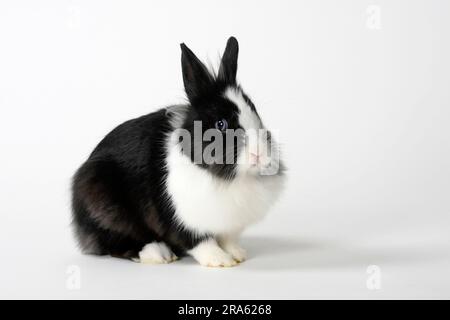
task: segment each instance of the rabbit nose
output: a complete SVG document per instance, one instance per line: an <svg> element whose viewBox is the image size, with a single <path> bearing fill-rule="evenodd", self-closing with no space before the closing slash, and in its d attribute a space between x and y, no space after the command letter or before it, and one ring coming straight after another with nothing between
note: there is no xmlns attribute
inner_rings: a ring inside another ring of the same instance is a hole
<svg viewBox="0 0 450 320"><path fill-rule="evenodd" d="M255 153L251 152L250 155L250 164L255 165L259 162L260 155L259 155Z"/></svg>

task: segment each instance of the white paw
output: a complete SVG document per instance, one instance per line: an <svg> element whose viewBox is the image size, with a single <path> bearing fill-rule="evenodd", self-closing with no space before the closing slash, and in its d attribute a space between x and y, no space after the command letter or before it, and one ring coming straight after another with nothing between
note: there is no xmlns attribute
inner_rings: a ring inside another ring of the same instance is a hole
<svg viewBox="0 0 450 320"><path fill-rule="evenodd" d="M237 261L233 259L231 255L227 253L222 251L223 252L218 252L204 257L203 259L199 260L199 263L204 266L211 267L231 267L237 265Z"/></svg>
<svg viewBox="0 0 450 320"><path fill-rule="evenodd" d="M237 262L241 262L245 261L247 257L247 253L245 249L241 248L239 245L235 244L227 244L223 249L233 257Z"/></svg>
<svg viewBox="0 0 450 320"><path fill-rule="evenodd" d="M139 262L147 264L160 264L169 263L178 259L178 258L170 249L165 243L161 242L153 242L144 246L142 250L139 253Z"/></svg>
<svg viewBox="0 0 450 320"><path fill-rule="evenodd" d="M191 250L189 252L201 265L209 267L231 267L237 265L237 261L228 253L221 249L217 244L215 240L211 239L201 243Z"/></svg>

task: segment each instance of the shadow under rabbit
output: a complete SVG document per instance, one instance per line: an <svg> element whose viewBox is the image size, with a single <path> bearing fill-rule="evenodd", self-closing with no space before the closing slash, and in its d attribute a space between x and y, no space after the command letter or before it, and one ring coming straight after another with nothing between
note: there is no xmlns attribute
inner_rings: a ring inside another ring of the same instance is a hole
<svg viewBox="0 0 450 320"><path fill-rule="evenodd" d="M313 241L285 238L265 237L244 237L241 242L244 247L248 250L249 258L245 263L246 269L261 270L304 270L319 269L366 268L370 265L387 265L415 263L427 263L433 261L450 261L450 254L443 254L449 252L448 248L425 246L419 246L401 247L397 246L376 248L372 247L360 247L343 243L332 243L330 240L324 241L319 240Z"/></svg>

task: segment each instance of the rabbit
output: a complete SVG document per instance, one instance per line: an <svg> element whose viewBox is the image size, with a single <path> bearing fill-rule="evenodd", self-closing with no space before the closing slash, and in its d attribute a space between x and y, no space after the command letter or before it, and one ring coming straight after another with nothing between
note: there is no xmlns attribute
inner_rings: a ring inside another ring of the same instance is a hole
<svg viewBox="0 0 450 320"><path fill-rule="evenodd" d="M180 44L182 73L187 103L166 107L152 113L124 122L107 134L73 176L72 185L72 211L74 235L83 253L124 258L143 263L168 263L189 254L201 265L211 267L230 267L246 260L246 251L238 245L238 238L245 228L261 220L281 194L285 179L285 168L280 159L280 149L271 132L266 129L252 101L237 82L236 77L239 46L235 37L229 37L217 72L209 71L206 67L184 43ZM232 142L236 143L225 153L217 148L208 156L208 150L214 142L219 147ZM207 132L216 139L202 137ZM263 131L266 135L258 135L255 131ZM271 167L271 173L264 172ZM197 147L189 148L192 143Z"/></svg>

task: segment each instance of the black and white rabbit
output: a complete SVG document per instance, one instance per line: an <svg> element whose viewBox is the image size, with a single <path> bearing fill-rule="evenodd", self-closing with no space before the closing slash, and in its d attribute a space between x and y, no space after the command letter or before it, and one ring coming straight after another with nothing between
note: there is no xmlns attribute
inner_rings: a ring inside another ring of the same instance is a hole
<svg viewBox="0 0 450 320"><path fill-rule="evenodd" d="M237 238L244 229L262 218L279 195L284 181L283 167L280 161L278 147L270 132L266 131L253 103L236 82L238 41L232 36L227 43L217 75L209 71L185 44L181 44L182 55L181 59L184 84L189 103L184 105L171 106L121 124L109 133L98 145L87 160L78 170L73 179L72 192L73 224L79 245L85 253L116 256L146 263L168 263L185 254L191 255L202 265L214 267L229 267L246 259L246 252L237 244ZM204 161L212 140L203 136L207 131L219 134L221 139L220 147L234 142L231 152L220 152L216 150L210 153L216 158L229 161ZM198 147L186 148L186 141ZM183 133L192 134L182 142ZM199 133L202 138L199 144L195 140ZM266 135L257 135L256 131L264 131ZM268 167L273 171L265 172Z"/></svg>

